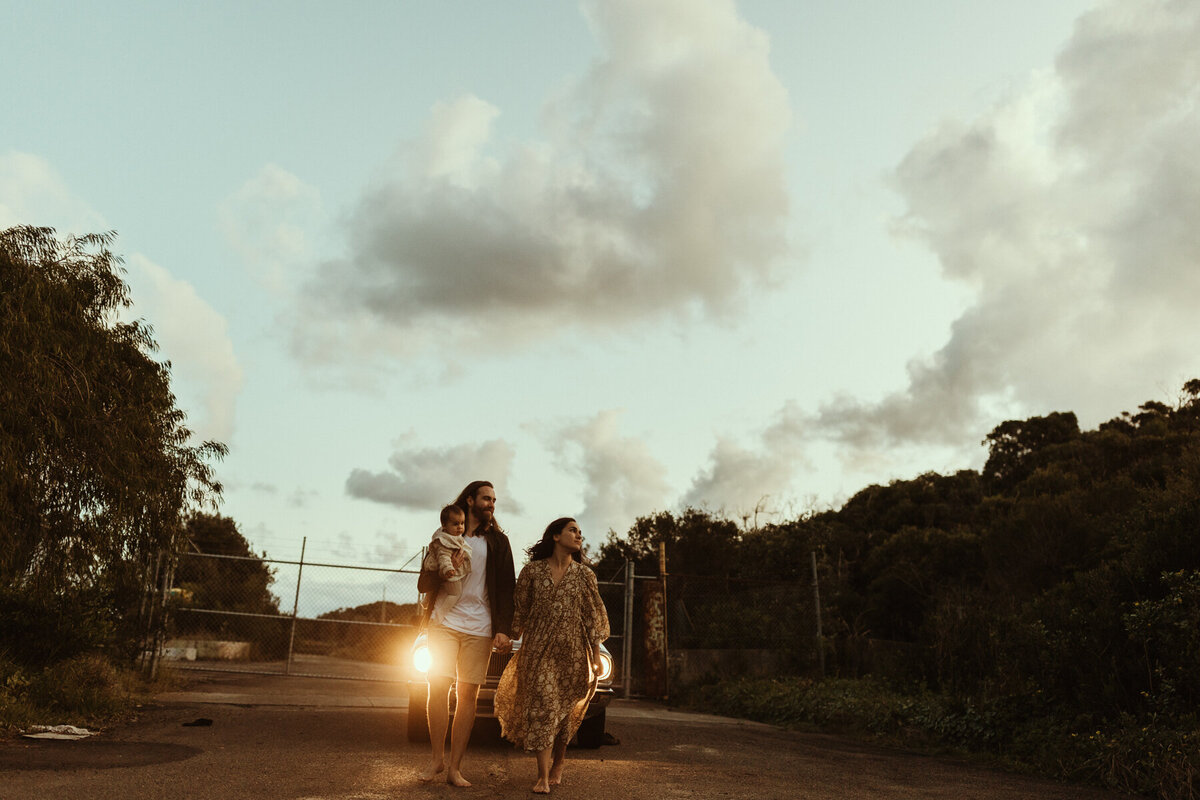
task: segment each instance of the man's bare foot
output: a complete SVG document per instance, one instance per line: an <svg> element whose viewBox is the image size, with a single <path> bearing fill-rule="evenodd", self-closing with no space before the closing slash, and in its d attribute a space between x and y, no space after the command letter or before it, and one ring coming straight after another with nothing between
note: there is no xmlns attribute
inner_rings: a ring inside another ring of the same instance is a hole
<svg viewBox="0 0 1200 800"><path fill-rule="evenodd" d="M532 787L532 792L539 794L549 794L551 790L548 783L539 779Z"/></svg>
<svg viewBox="0 0 1200 800"><path fill-rule="evenodd" d="M450 785L461 788L465 788L473 785L457 770L452 770L447 773L446 782Z"/></svg>
<svg viewBox="0 0 1200 800"><path fill-rule="evenodd" d="M434 780L436 776L444 770L444 763L432 763L418 775L418 780L421 782L430 782Z"/></svg>

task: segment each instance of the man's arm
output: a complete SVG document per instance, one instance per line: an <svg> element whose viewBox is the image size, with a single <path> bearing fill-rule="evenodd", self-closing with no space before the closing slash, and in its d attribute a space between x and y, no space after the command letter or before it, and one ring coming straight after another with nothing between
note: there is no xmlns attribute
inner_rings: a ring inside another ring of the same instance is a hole
<svg viewBox="0 0 1200 800"><path fill-rule="evenodd" d="M494 584L493 629L496 634L493 639L493 645L499 647L501 643L508 645L512 630L514 603L514 593L516 580L511 547L507 535L499 534L495 538L497 546L495 549L496 561L495 565ZM487 560L492 561L491 551Z"/></svg>

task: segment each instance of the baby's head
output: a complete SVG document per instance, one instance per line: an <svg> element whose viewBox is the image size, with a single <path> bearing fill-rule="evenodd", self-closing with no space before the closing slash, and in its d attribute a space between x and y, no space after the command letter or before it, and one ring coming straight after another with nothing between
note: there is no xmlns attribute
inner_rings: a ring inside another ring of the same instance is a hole
<svg viewBox="0 0 1200 800"><path fill-rule="evenodd" d="M463 511L456 505L451 504L444 507L441 511L440 518L442 530L452 535L463 536L465 529L465 516Z"/></svg>

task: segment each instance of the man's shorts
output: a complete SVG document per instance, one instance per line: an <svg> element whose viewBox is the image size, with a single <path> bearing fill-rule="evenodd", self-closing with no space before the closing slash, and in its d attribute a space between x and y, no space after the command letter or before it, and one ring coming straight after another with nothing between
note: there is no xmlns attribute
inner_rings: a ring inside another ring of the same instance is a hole
<svg viewBox="0 0 1200 800"><path fill-rule="evenodd" d="M431 665L427 676L431 678L440 677L472 684L481 685L485 682L487 669L492 649L492 641L490 637L465 634L434 623L427 630L429 651L431 656Z"/></svg>

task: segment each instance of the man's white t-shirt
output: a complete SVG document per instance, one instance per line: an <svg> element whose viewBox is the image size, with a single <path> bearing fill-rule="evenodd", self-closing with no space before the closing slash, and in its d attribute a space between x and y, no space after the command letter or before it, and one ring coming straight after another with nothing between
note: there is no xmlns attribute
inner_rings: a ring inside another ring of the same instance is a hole
<svg viewBox="0 0 1200 800"><path fill-rule="evenodd" d="M471 571L462 582L462 592L457 602L446 614L441 622L443 626L462 633L492 638L492 624L486 584L487 540L483 535L465 537L471 549Z"/></svg>

